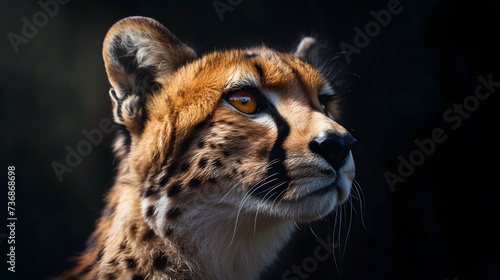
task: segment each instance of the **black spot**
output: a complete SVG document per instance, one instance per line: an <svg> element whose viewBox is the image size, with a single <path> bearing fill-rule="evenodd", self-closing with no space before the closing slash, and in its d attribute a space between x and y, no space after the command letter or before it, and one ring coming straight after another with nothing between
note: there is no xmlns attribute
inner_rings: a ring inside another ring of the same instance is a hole
<svg viewBox="0 0 500 280"><path fill-rule="evenodd" d="M223 166L222 161L221 163L220 159L216 159L213 161L213 165L219 167Z"/></svg>
<svg viewBox="0 0 500 280"><path fill-rule="evenodd" d="M200 158L199 164L198 162L199 167L203 169L204 168L206 167L208 159L206 158L202 158L201 160Z"/></svg>
<svg viewBox="0 0 500 280"><path fill-rule="evenodd" d="M167 211L167 219L173 219L177 218L180 214L181 211L176 207Z"/></svg>
<svg viewBox="0 0 500 280"><path fill-rule="evenodd" d="M177 195L180 192L181 188L182 187L178 184L174 184L168 189L167 196L170 197Z"/></svg>
<svg viewBox="0 0 500 280"><path fill-rule="evenodd" d="M181 171L184 172L188 170L190 166L190 163L189 162L185 162L181 167Z"/></svg>
<svg viewBox="0 0 500 280"><path fill-rule="evenodd" d="M168 168L167 174L168 172L168 177L172 177L174 173L175 173L177 169L177 165L176 163L172 163Z"/></svg>
<svg viewBox="0 0 500 280"><path fill-rule="evenodd" d="M222 152L225 157L228 157L232 154L228 151L224 151Z"/></svg>
<svg viewBox="0 0 500 280"><path fill-rule="evenodd" d="M199 179L195 178L194 178L189 181L189 185L192 187L198 187L200 184L201 183Z"/></svg>
<svg viewBox="0 0 500 280"><path fill-rule="evenodd" d="M95 264L99 263L102 257L103 253L103 248L101 248L98 252L94 260L94 264Z"/></svg>
<svg viewBox="0 0 500 280"><path fill-rule="evenodd" d="M161 185L159 186L164 186L168 181L169 178L166 173L161 179L159 183Z"/></svg>
<svg viewBox="0 0 500 280"><path fill-rule="evenodd" d="M214 184L218 183L217 182L216 178L212 177L211 176L208 180L210 183Z"/></svg>
<svg viewBox="0 0 500 280"><path fill-rule="evenodd" d="M142 239L143 241L148 242L151 238L155 236L155 234L153 230L151 229L145 234L144 235Z"/></svg>
<svg viewBox="0 0 500 280"><path fill-rule="evenodd" d="M168 261L166 256L162 253L161 253L153 259L153 267L158 270L164 270L167 264L167 260Z"/></svg>
<svg viewBox="0 0 500 280"><path fill-rule="evenodd" d="M143 280L145 279L141 276L137 275L133 275L132 279L130 280Z"/></svg>
<svg viewBox="0 0 500 280"><path fill-rule="evenodd" d="M137 225L136 224L132 224L132 226L130 228L132 235L135 235L137 231Z"/></svg>
<svg viewBox="0 0 500 280"><path fill-rule="evenodd" d="M130 269L134 268L137 264L135 259L131 258L128 258L124 260L125 263L127 268Z"/></svg>
<svg viewBox="0 0 500 280"><path fill-rule="evenodd" d="M209 148L216 149L216 145L212 143L209 145L211 147Z"/></svg>
<svg viewBox="0 0 500 280"><path fill-rule="evenodd" d="M116 256L115 258L114 258L107 263L110 265L115 265L117 260Z"/></svg>
<svg viewBox="0 0 500 280"><path fill-rule="evenodd" d="M124 240L120 245L119 248L121 250L125 250L126 248L126 244Z"/></svg>
<svg viewBox="0 0 500 280"><path fill-rule="evenodd" d="M172 227L168 227L165 233L167 235L165 236L170 236L172 234L173 230L173 228Z"/></svg>
<svg viewBox="0 0 500 280"><path fill-rule="evenodd" d="M118 278L114 275L115 274L110 273L109 273L105 275L105 279L109 280L113 280Z"/></svg>
<svg viewBox="0 0 500 280"><path fill-rule="evenodd" d="M158 191L159 190L155 189L153 185L149 185L151 186L147 187L145 191L143 191L142 197L145 198L149 197L150 196L155 195Z"/></svg>
<svg viewBox="0 0 500 280"><path fill-rule="evenodd" d="M242 163L241 159L237 159L236 162L236 163L241 165Z"/></svg>
<svg viewBox="0 0 500 280"><path fill-rule="evenodd" d="M202 140L198 143L198 147L201 148L203 148L205 144L206 143Z"/></svg>
<svg viewBox="0 0 500 280"><path fill-rule="evenodd" d="M149 218L153 216L154 214L155 209L153 205L152 205L150 206L149 206L146 212L146 218Z"/></svg>

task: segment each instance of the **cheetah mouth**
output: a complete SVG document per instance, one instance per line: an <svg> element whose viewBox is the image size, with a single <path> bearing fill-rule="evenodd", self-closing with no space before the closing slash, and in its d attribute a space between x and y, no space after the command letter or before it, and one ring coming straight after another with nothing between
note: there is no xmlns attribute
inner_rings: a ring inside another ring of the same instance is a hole
<svg viewBox="0 0 500 280"><path fill-rule="evenodd" d="M305 199L313 197L321 196L325 195L330 192L335 190L338 187L336 183L333 183L327 186L316 190L303 196L302 199Z"/></svg>

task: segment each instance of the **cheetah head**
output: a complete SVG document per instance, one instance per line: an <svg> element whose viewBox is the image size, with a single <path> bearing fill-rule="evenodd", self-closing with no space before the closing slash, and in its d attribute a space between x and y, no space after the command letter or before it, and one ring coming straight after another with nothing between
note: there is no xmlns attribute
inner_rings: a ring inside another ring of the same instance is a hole
<svg viewBox="0 0 500 280"><path fill-rule="evenodd" d="M200 205L210 208L224 208L227 213L237 214L251 213L287 220L306 222L321 218L347 199L355 176L355 169L351 148L356 141L345 128L335 121L338 114L335 83L314 66L316 41L308 37L301 41L294 53L281 53L265 47L216 51L199 56L156 21L141 17L131 17L118 22L109 31L104 42L103 53L107 75L111 84L110 96L113 104L114 121L122 128L115 144L115 152L127 168L121 172L127 182L137 185L142 214L157 231L169 235L168 221ZM200 217L192 213L190 217Z"/></svg>

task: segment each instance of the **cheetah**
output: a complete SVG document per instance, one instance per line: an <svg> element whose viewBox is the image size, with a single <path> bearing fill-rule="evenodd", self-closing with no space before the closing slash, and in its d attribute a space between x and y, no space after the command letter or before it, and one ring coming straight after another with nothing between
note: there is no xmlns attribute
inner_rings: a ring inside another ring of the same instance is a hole
<svg viewBox="0 0 500 280"><path fill-rule="evenodd" d="M116 179L105 200L105 207L83 254L76 258L76 265L57 279L226 279L249 280L256 279L271 265L296 229L293 223L314 221L325 216L348 199L355 175L355 166L351 150L356 141L347 130L336 121L339 117L338 84L318 63L316 39L309 37L302 39L293 53L279 52L264 46L254 48L219 50L199 56L157 21L144 17L129 17L119 21L110 28L103 43L103 55L106 72L111 86L109 93L114 121L119 131L113 146L118 161Z"/></svg>

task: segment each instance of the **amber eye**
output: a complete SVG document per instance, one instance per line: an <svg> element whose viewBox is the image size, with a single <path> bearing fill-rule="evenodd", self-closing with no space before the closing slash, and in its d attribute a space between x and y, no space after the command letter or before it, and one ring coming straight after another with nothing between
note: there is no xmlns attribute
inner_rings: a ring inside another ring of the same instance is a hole
<svg viewBox="0 0 500 280"><path fill-rule="evenodd" d="M227 100L227 101L237 109L242 112L248 114L252 114L256 112L258 108L258 104L257 99L254 94L246 90L238 90L228 95Z"/></svg>

